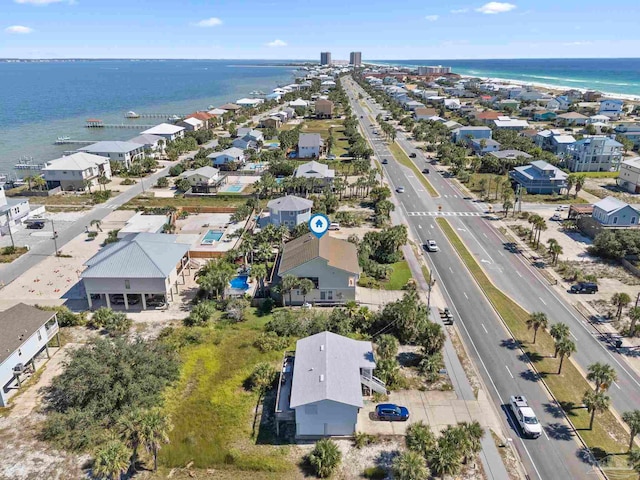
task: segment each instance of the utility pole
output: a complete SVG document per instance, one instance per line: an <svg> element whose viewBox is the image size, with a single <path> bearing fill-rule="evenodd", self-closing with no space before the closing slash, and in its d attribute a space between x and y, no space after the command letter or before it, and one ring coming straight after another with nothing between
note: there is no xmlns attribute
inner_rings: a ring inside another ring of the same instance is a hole
<svg viewBox="0 0 640 480"><path fill-rule="evenodd" d="M433 271L429 270L428 289L427 308L430 309L430 300L432 288L435 284L436 280L432 278L432 272Z"/></svg>
<svg viewBox="0 0 640 480"><path fill-rule="evenodd" d="M51 219L53 236L55 252L55 256L59 256L58 255L57 238L58 236L57 232L56 232L53 219Z"/></svg>
<svg viewBox="0 0 640 480"><path fill-rule="evenodd" d="M6 224L8 229L12 245L13 248L15 248L14 238L13 237L10 224L9 210L8 210L4 213L6 214L7 222Z"/></svg>

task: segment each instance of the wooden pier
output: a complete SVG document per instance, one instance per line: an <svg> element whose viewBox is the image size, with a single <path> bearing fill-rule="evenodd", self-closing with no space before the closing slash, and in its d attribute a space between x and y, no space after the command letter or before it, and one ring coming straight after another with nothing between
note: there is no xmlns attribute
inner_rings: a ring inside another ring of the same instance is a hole
<svg viewBox="0 0 640 480"><path fill-rule="evenodd" d="M128 113L123 116L128 119L134 120L140 118L162 118L169 119L177 117L182 118L183 118L187 115L183 114L172 114L152 113L149 113L145 114L138 114L137 113L135 117L128 116Z"/></svg>
<svg viewBox="0 0 640 480"><path fill-rule="evenodd" d="M84 140L86 141L78 140L64 139L59 139L54 142L55 145L89 145L95 143L96 143L96 141Z"/></svg>
<svg viewBox="0 0 640 480"><path fill-rule="evenodd" d="M96 119L88 119L86 122L86 128L116 128L139 129L148 129L154 127L155 125L126 124L103 124L102 120Z"/></svg>

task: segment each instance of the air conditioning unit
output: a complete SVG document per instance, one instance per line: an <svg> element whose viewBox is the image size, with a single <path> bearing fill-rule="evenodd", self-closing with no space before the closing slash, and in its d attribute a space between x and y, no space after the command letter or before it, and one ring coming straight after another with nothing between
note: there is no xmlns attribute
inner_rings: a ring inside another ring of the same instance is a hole
<svg viewBox="0 0 640 480"><path fill-rule="evenodd" d="M19 374L24 372L25 370L25 366L23 363L19 363L14 366L13 371L15 374Z"/></svg>

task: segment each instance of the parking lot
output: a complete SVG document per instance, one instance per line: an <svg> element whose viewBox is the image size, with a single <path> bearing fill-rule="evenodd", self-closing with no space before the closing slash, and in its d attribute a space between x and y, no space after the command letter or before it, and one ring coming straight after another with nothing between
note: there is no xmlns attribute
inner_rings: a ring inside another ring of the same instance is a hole
<svg viewBox="0 0 640 480"><path fill-rule="evenodd" d="M47 212L42 215L45 225L43 229L30 229L23 226L18 227L17 231L13 232L13 239L16 246L27 246L31 248L43 242L47 241L52 242L53 232L54 227L59 235L72 225L78 219L87 214L86 210L77 212L63 212L55 213ZM5 235L0 238L0 247L11 246L11 236Z"/></svg>

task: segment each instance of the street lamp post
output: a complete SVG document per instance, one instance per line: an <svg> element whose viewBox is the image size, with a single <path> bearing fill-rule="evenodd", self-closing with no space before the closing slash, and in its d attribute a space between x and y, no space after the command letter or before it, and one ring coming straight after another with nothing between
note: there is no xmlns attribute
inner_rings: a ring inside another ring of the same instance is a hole
<svg viewBox="0 0 640 480"><path fill-rule="evenodd" d="M437 279L433 278L432 279L432 274L431 270L429 270L428 289L427 308L430 309L430 300L432 288L435 284Z"/></svg>
<svg viewBox="0 0 640 480"><path fill-rule="evenodd" d="M58 236L57 232L56 232L53 219L51 219L53 236L55 252L55 256L59 256L58 255L57 238Z"/></svg>

